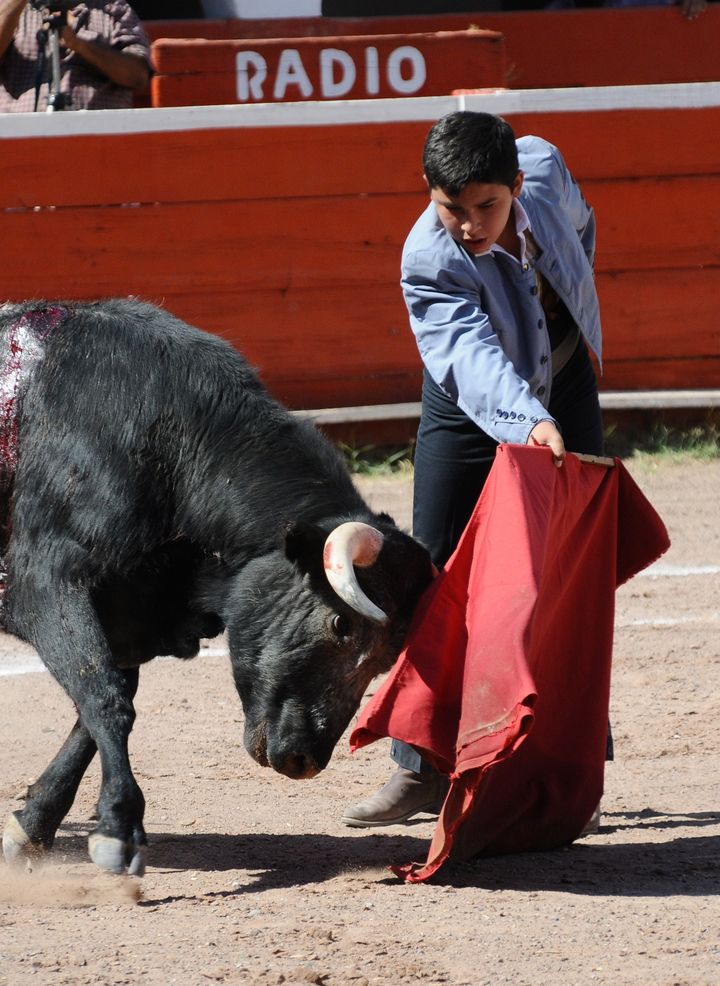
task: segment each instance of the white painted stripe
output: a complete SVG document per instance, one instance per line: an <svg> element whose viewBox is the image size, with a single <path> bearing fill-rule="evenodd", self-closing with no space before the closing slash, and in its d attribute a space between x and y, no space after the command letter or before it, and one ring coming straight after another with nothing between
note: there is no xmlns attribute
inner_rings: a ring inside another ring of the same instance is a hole
<svg viewBox="0 0 720 986"><path fill-rule="evenodd" d="M655 578L700 576L720 574L720 565L677 565L660 562L656 562L640 573L635 577L650 577Z"/></svg>
<svg viewBox="0 0 720 986"><path fill-rule="evenodd" d="M487 99L494 100L499 108L493 108L490 112L507 114L516 113L596 111L635 109L699 108L720 105L720 82L702 83L584 87L559 89L506 90L492 95L476 94L457 97L464 103L461 107L473 110L487 110Z"/></svg>
<svg viewBox="0 0 720 986"><path fill-rule="evenodd" d="M312 101L291 103L153 108L45 113L4 114L0 116L0 138L82 135L102 135L221 129L261 128L408 122L431 122L452 111L467 108L500 114L586 111L591 112L624 109L685 109L720 106L720 82L642 86L612 86L565 89L500 90L471 95L394 98L371 100Z"/></svg>
<svg viewBox="0 0 720 986"><path fill-rule="evenodd" d="M711 613L713 614L695 615L675 618L667 617L640 619L619 622L615 625L619 628L640 627L670 627L682 625L703 624L714 623L720 620L720 613Z"/></svg>
<svg viewBox="0 0 720 986"><path fill-rule="evenodd" d="M44 672L47 670L39 659L29 659L23 658L19 659L12 656L0 659L0 677L7 677L32 673Z"/></svg>
<svg viewBox="0 0 720 986"><path fill-rule="evenodd" d="M684 566L657 562L640 573L635 577L667 578L712 575L720 574L720 565L704 565ZM39 658L22 654L0 657L0 678L32 673L44 672L46 669ZM720 619L720 612L712 612L708 614L675 618L663 617L648 619L640 619L618 623L617 627L644 626L671 626L687 624L715 622ZM201 648L198 657L229 657L229 652L227 646L210 646ZM163 661L180 660L172 656L161 656L155 659Z"/></svg>
<svg viewBox="0 0 720 986"><path fill-rule="evenodd" d="M229 653L228 648L220 646L221 647L202 647L198 655L198 658L207 657L228 657ZM165 659L168 660L179 660L176 658L171 656Z"/></svg>
<svg viewBox="0 0 720 986"><path fill-rule="evenodd" d="M39 658L23 654L0 656L0 677L7 677L32 673L45 672L47 669ZM228 647L202 647L197 658L208 657L229 657ZM172 656L160 656L154 660L167 661L184 660Z"/></svg>
<svg viewBox="0 0 720 986"><path fill-rule="evenodd" d="M433 120L459 108L458 98L448 96L421 98L336 101L243 105L206 106L148 109L81 111L64 114L6 114L0 117L0 138L81 135L102 135L221 129L292 127L320 125L338 125Z"/></svg>

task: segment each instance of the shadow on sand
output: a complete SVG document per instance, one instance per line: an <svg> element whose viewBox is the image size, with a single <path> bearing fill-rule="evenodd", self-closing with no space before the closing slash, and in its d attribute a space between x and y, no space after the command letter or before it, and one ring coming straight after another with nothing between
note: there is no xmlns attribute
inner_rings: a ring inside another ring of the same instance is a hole
<svg viewBox="0 0 720 986"><path fill-rule="evenodd" d="M720 827L720 812L668 815L647 809L641 812L604 815L600 835L629 833L634 840L610 844L587 838L563 849L447 863L433 879L434 885L527 891L550 891L606 896L720 895L720 834L700 834L706 829ZM387 831L379 833L356 833L340 836L321 834L276 834L162 833L151 835L149 859L151 868L216 872L242 869L248 871L248 882L214 895L241 897L267 890L322 883L337 877L356 874L378 880L376 871L400 863L427 858L428 840ZM59 832L54 853L87 859L86 829L70 824ZM643 832L663 832L661 841L642 840ZM185 899L176 897L143 901L145 906ZM379 883L398 882L388 870L387 877L379 876ZM684 834L674 837L672 833L682 828Z"/></svg>

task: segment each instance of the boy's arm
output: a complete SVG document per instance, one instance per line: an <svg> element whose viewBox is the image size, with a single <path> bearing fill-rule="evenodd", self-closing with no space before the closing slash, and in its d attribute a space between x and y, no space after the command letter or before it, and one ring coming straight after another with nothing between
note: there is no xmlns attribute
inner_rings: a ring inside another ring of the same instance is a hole
<svg viewBox="0 0 720 986"><path fill-rule="evenodd" d="M557 424L544 406L532 393L527 381L518 375L503 349L487 314L478 305L478 286L461 270L438 270L432 266L432 257L418 253L404 259L402 287L421 358L434 381L484 431L499 442L527 444L531 433L541 421Z"/></svg>

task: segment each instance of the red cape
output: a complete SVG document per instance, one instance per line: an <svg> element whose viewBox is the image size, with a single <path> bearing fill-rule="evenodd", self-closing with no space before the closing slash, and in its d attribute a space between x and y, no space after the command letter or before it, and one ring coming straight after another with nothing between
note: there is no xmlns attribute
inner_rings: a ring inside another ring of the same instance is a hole
<svg viewBox="0 0 720 986"><path fill-rule="evenodd" d="M612 468L568 455L563 468L554 467L549 449L502 445L474 512L452 558L419 603L405 647L390 675L363 711L350 739L353 750L387 735L410 743L452 780L425 863L392 868L412 883L429 878L451 854L460 858L556 847L576 839L599 803L603 787L616 587L658 558L670 546L666 528L618 459Z"/></svg>

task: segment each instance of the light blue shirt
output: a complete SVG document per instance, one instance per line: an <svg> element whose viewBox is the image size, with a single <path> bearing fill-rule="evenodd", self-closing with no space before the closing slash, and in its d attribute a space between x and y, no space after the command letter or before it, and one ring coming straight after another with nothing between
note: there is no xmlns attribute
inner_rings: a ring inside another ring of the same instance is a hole
<svg viewBox="0 0 720 986"><path fill-rule="evenodd" d="M558 149L541 138L529 136L517 140L520 167L525 177L519 200L529 219L531 236L538 249L536 257L521 264L501 250L472 257L444 228L431 201L407 237L402 256L402 287L421 358L432 379L481 429L499 442L525 443L538 420L554 420L547 411L552 387L552 359L545 317L537 288L536 269L560 296L592 351L601 359L601 327L592 267L595 247L595 217L567 168Z"/></svg>

